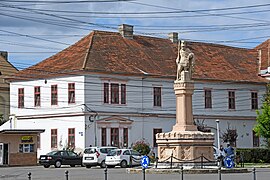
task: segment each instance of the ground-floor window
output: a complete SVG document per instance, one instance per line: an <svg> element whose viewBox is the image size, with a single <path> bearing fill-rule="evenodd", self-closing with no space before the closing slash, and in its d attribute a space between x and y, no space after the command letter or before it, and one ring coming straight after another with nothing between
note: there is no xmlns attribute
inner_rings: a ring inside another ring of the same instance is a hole
<svg viewBox="0 0 270 180"><path fill-rule="evenodd" d="M34 152L34 144L19 144L19 152L23 153L27 153Z"/></svg>
<svg viewBox="0 0 270 180"><path fill-rule="evenodd" d="M107 140L106 139L107 137L106 128L102 128L101 131L101 144L102 146L106 146L107 144Z"/></svg>
<svg viewBox="0 0 270 180"><path fill-rule="evenodd" d="M71 148L75 148L75 128L69 128L68 131L68 147Z"/></svg>
<svg viewBox="0 0 270 180"><path fill-rule="evenodd" d="M119 147L119 128L111 128L111 146Z"/></svg>
<svg viewBox="0 0 270 180"><path fill-rule="evenodd" d="M157 147L156 139L156 135L157 133L161 133L162 131L162 129L160 128L156 128L154 129L153 130L153 147Z"/></svg>
<svg viewBox="0 0 270 180"><path fill-rule="evenodd" d="M260 145L260 144L259 135L258 137L254 131L253 132L253 147L259 147Z"/></svg>
<svg viewBox="0 0 270 180"><path fill-rule="evenodd" d="M124 147L128 147L128 128L123 128L123 145Z"/></svg>

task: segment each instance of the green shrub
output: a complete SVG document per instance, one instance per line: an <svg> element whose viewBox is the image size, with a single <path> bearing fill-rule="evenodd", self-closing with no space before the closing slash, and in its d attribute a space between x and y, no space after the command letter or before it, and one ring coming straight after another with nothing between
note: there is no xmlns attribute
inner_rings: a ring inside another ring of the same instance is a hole
<svg viewBox="0 0 270 180"><path fill-rule="evenodd" d="M245 163L259 163L263 162L266 163L270 163L270 149L256 148L238 148L236 151L236 155L238 156L242 156Z"/></svg>
<svg viewBox="0 0 270 180"><path fill-rule="evenodd" d="M133 144L132 149L136 150L137 151L142 155L148 155L150 151L150 145L146 142L144 140L140 140L138 141Z"/></svg>

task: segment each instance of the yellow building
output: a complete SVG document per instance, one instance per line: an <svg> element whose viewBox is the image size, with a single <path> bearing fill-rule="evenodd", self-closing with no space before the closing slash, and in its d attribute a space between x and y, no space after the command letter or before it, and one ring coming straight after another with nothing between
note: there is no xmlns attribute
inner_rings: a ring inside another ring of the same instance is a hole
<svg viewBox="0 0 270 180"><path fill-rule="evenodd" d="M3 117L3 121L8 120L9 116L10 102L10 96L9 83L4 79L11 76L17 72L18 70L11 64L7 61L8 53L6 52L0 51L0 117Z"/></svg>

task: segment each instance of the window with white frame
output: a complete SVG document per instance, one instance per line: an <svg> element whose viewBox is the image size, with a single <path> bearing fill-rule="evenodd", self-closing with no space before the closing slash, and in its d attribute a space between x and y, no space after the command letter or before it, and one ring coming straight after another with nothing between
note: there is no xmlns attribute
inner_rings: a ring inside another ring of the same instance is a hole
<svg viewBox="0 0 270 180"><path fill-rule="evenodd" d="M107 82L103 83L103 102L106 104L126 104L126 84L120 83L112 83Z"/></svg>
<svg viewBox="0 0 270 180"><path fill-rule="evenodd" d="M70 104L71 103L75 103L75 83L68 83L68 103Z"/></svg>
<svg viewBox="0 0 270 180"><path fill-rule="evenodd" d="M22 153L29 153L34 152L34 144L19 144L19 152Z"/></svg>
<svg viewBox="0 0 270 180"><path fill-rule="evenodd" d="M18 108L24 108L24 88L19 88L18 91Z"/></svg>
<svg viewBox="0 0 270 180"><path fill-rule="evenodd" d="M228 109L233 110L235 109L235 91L228 91Z"/></svg>
<svg viewBox="0 0 270 180"><path fill-rule="evenodd" d="M161 87L153 87L153 103L154 107L161 107L161 103L162 105L161 101L162 97L161 99Z"/></svg>
<svg viewBox="0 0 270 180"><path fill-rule="evenodd" d="M206 89L204 90L205 98L205 108L212 108L212 90L210 89Z"/></svg>
<svg viewBox="0 0 270 180"><path fill-rule="evenodd" d="M256 92L251 92L251 109L253 110L257 110L258 108L258 93Z"/></svg>
<svg viewBox="0 0 270 180"><path fill-rule="evenodd" d="M41 94L40 90L40 86L36 86L35 88L34 86L34 106L37 107L41 106L41 98L40 100L41 95L40 92Z"/></svg>

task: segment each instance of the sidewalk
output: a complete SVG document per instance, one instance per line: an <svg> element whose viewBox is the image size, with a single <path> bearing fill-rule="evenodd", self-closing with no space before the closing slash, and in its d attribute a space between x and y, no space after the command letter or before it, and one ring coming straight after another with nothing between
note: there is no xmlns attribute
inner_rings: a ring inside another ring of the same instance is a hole
<svg viewBox="0 0 270 180"><path fill-rule="evenodd" d="M150 167L145 170L145 173L150 174L177 174L181 173L181 169L177 168L170 169L168 168L156 168ZM218 168L216 167L212 167L214 168L207 168L201 169L195 168L197 169L189 168L184 168L183 171L184 174L214 174L218 173ZM249 168L233 168L229 169L225 168L221 168L221 173L248 173L251 172L247 169ZM141 167L138 167L134 168L128 168L127 167L126 172L132 174L142 173L142 169Z"/></svg>

